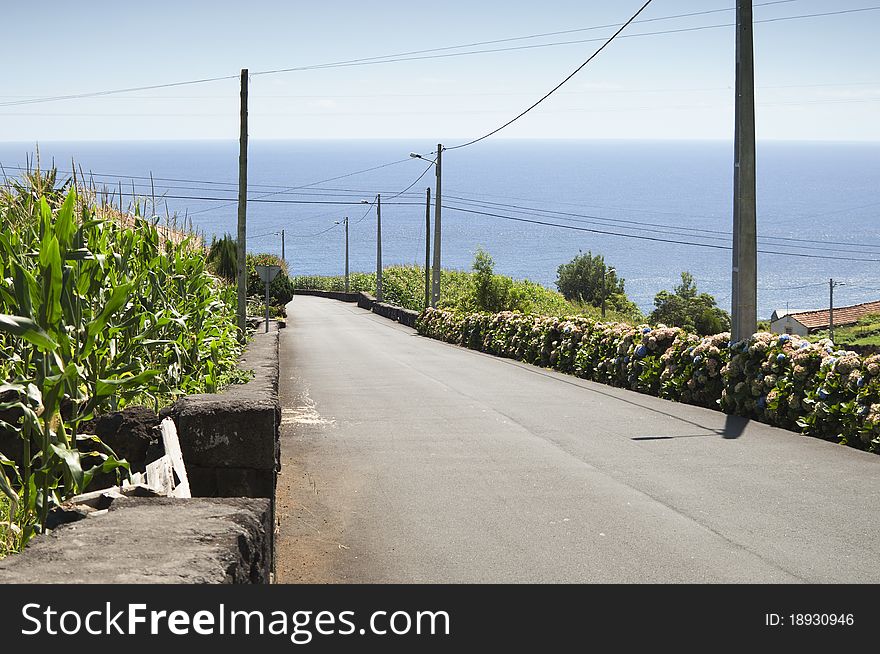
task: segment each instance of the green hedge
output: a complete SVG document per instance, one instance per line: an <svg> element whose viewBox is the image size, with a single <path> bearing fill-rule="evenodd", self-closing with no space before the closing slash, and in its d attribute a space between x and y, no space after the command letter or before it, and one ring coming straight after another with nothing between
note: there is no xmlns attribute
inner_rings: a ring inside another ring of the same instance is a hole
<svg viewBox="0 0 880 654"><path fill-rule="evenodd" d="M814 344L795 336L758 333L746 342L730 343L730 333L701 337L676 328L596 321L583 317L560 318L507 312L462 314L428 308L421 313L416 325L419 334L480 351L558 370L581 378L681 402L721 410L813 436L876 452L880 450L880 355L863 358L853 352L834 350L829 340Z"/></svg>

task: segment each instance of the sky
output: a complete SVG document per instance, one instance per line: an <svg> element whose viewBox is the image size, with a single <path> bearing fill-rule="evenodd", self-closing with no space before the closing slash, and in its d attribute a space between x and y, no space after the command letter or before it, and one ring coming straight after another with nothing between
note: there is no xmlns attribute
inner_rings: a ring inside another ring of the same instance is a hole
<svg viewBox="0 0 880 654"><path fill-rule="evenodd" d="M584 29L623 23L644 0L593 1L567 0L416 3L387 0L380 2L155 1L139 3L98 0L82 2L4 0L0 47L5 67L0 105L25 99L229 76L221 81L97 97L32 104L0 106L0 141L235 139L238 134L238 73L250 69L250 137L257 139L335 139L418 138L447 142L478 137L512 118L552 88L591 55L602 42L557 43L607 38L615 28ZM667 20L654 20L680 14L734 8L734 0L654 0L627 31L546 102L502 132L503 138L624 139L732 139L735 30L730 26L643 36L637 34L734 23L733 10ZM755 24L756 123L758 140L880 141L880 9L847 14ZM878 0L794 0L770 3L754 0L755 21L873 7ZM439 48L443 57L267 74L253 73ZM569 33L455 49L451 46L563 31ZM513 47L521 49L461 56L460 52Z"/></svg>

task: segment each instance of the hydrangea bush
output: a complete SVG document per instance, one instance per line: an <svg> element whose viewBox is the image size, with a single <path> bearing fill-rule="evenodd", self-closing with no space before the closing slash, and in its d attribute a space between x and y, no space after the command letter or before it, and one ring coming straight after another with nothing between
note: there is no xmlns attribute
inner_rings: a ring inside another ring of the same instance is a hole
<svg viewBox="0 0 880 654"><path fill-rule="evenodd" d="M880 354L864 358L853 352L838 350L827 339L814 344L797 336L757 333L747 341L731 344L729 332L701 337L678 328L595 321L582 316L561 318L508 312L460 314L429 308L422 311L416 325L420 334L450 343L552 369L586 379L681 402L724 411L809 435L876 452L880 450Z"/></svg>

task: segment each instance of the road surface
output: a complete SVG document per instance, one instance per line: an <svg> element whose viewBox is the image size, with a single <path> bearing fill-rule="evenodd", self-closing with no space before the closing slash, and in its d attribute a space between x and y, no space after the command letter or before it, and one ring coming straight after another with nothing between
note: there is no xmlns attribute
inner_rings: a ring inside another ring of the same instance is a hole
<svg viewBox="0 0 880 654"><path fill-rule="evenodd" d="M322 298L297 296L289 308L288 328L281 333L282 469L278 489L278 582L453 582L697 582L880 582L879 457L711 411L625 391L420 337L414 331L352 305Z"/></svg>

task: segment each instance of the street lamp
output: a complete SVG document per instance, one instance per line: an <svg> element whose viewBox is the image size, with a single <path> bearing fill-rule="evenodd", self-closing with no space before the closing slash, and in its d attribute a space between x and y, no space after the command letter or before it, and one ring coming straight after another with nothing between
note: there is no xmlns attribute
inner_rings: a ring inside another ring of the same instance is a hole
<svg viewBox="0 0 880 654"><path fill-rule="evenodd" d="M344 217L343 221L335 221L335 224L344 224L345 230L345 292L349 293L350 289L349 280L349 217Z"/></svg>
<svg viewBox="0 0 880 654"><path fill-rule="evenodd" d="M603 319L606 314L606 307L607 289L606 276L608 272L616 272L615 267L606 267L603 262L602 290L603 294L602 296L601 315Z"/></svg>
<svg viewBox="0 0 880 654"><path fill-rule="evenodd" d="M436 153L437 155L436 160L430 160L417 153L410 153L410 157L428 161L435 166L436 176L435 209L434 242L432 274L432 283L431 306L436 307L440 297L441 242L441 179L442 162L441 160L443 148L442 144L438 144Z"/></svg>

